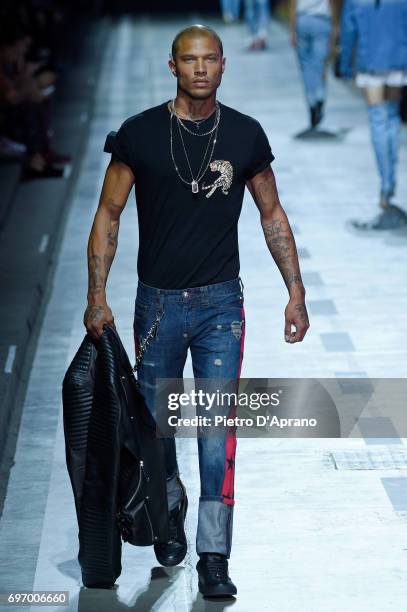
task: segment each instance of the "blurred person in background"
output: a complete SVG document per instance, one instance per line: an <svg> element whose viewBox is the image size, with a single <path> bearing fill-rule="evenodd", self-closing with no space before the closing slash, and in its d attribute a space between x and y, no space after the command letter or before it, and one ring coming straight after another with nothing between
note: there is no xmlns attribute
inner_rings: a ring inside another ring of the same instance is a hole
<svg viewBox="0 0 407 612"><path fill-rule="evenodd" d="M292 45L296 50L303 81L305 96L309 109L311 129L315 128L322 120L324 115L324 107L326 99L326 66L330 53L333 48L338 35L339 19L339 12L337 6L337 0L290 0L290 7L289 18L291 41Z"/></svg>
<svg viewBox="0 0 407 612"><path fill-rule="evenodd" d="M245 20L250 34L249 47L250 50L263 50L267 48L268 31L270 16L270 7L269 0L245 0L244 5L244 10Z"/></svg>
<svg viewBox="0 0 407 612"><path fill-rule="evenodd" d="M402 87L407 84L407 0L345 0L340 25L340 51L339 72L345 78L351 78L356 75L355 84L362 89L366 103L371 135L381 182L379 206L386 211L395 192L396 186L396 176L401 125L400 106ZM354 64L354 52L356 48L356 60Z"/></svg>
<svg viewBox="0 0 407 612"><path fill-rule="evenodd" d="M23 143L26 148L26 162L23 169L23 180L35 178L60 177L63 175L63 169L55 167L52 163L57 154L51 150L48 133L49 121L48 99L53 90L57 75L49 70L41 70L43 63L26 61L26 55L32 40L30 36L21 30L15 30L7 28L0 33L0 113L3 119L1 128L4 137L12 142Z"/></svg>
<svg viewBox="0 0 407 612"><path fill-rule="evenodd" d="M232 23L239 20L240 12L240 4L241 4L240 0L221 0L221 8L223 21L228 24L228 23Z"/></svg>

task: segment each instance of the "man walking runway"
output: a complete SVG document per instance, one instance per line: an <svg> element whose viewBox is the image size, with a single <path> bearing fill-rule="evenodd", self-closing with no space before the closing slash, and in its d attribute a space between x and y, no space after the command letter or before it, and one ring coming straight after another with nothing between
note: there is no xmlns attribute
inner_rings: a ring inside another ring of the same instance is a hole
<svg viewBox="0 0 407 612"><path fill-rule="evenodd" d="M302 341L309 326L295 242L285 213L280 203L271 164L274 158L266 134L258 121L217 101L216 95L225 67L222 43L215 31L205 26L194 25L179 32L173 42L169 67L177 82L177 97L126 119L114 137L108 137L104 150L112 153L88 243L89 284L84 323L89 334L98 339L105 323L114 324L114 317L106 301L106 282L117 246L120 217L134 184L139 221L138 284L134 317L134 337L137 356L155 320L158 326L145 351L138 372L138 380L150 411L155 415L156 381L160 378L181 378L189 349L195 378L239 380L243 357L245 325L243 286L240 278L237 226L246 185L249 189L258 208L266 243L287 287L289 299L285 312L285 341L291 343ZM198 448L201 485L196 542L200 593L207 596L235 595L237 590L227 573L231 549L234 499L235 433L226 427L223 436L198 437ZM181 563L187 551L184 523L187 506L186 490L179 476L174 438L167 438L166 443L167 485L172 539L167 544L155 545L155 554L160 564L168 566Z"/></svg>

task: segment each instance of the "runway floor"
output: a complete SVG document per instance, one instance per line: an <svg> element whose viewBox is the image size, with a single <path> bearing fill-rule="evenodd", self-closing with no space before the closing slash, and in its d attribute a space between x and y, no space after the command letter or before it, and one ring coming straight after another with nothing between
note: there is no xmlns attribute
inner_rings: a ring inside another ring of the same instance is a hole
<svg viewBox="0 0 407 612"><path fill-rule="evenodd" d="M343 450L379 453L404 449L404 438L238 439L236 472L236 500L230 574L239 589L236 602L206 602L197 591L195 540L199 486L196 442L192 439L178 440L179 461L190 502L187 519L189 550L185 562L171 570L158 566L152 548L123 547L123 571L115 591L86 590L81 586L75 508L66 466L62 420L61 383L65 372L85 333L83 322L87 285L86 245L109 156L103 153L104 137L127 117L174 96L175 81L167 69L168 48L176 31L189 23L203 20L199 15L187 20L122 19L113 25L104 57L88 144L63 237L51 295L41 329L27 391L17 445L0 527L0 589L69 590L71 611L153 610L163 612L223 610L232 605L235 611L322 612L394 612L404 609L407 593L407 473L393 463L367 469L337 468L331 454ZM239 226L241 269L245 295L246 335L242 377L333 378L343 377L398 378L406 377L407 313L406 265L407 231L359 233L349 227L350 218L368 219L376 215L379 186L363 100L358 91L328 75L329 96L323 128L344 134L340 139L302 140L293 137L307 126L308 121L297 64L284 25L272 22L269 51L249 53L244 49L245 26L227 26L212 20L223 40L228 64L218 96L221 101L259 119L266 131L276 158L273 164L281 200L291 222L299 250L311 326L303 344L287 345L283 336L287 290L265 244L256 207L247 191ZM118 251L109 276L107 294L119 333L132 360L134 355L132 325L136 291L137 217L132 194L121 219ZM396 203L407 206L407 130L403 128ZM183 376L192 377L190 359Z"/></svg>

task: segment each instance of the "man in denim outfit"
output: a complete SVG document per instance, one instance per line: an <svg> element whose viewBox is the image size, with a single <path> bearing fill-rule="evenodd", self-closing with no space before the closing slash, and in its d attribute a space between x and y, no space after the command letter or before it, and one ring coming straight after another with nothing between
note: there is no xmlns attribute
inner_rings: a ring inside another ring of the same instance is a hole
<svg viewBox="0 0 407 612"><path fill-rule="evenodd" d="M112 313L106 302L105 287L109 270L116 250L120 215L134 184L139 222L138 283L134 319L135 350L138 356L152 326L156 326L140 362L138 380L150 411L156 416L157 379L182 379L188 348L191 352L194 377L207 380L227 379L237 383L242 365L245 328L243 285L239 276L237 226L246 185L249 189L260 212L261 224L268 247L281 273L289 293L289 301L285 311L285 338L290 344L302 340L309 325L295 243L286 215L279 201L271 162L274 158L266 134L258 121L217 101L216 95L225 67L222 42L212 29L197 24L182 31L174 38L169 67L177 82L177 97L127 119L116 133L109 133L104 150L112 153L88 244L89 287L84 322L89 333L96 338L101 335L105 323L115 324ZM206 596L235 595L236 589L228 574L228 560L231 549L234 496L234 474L236 439L234 428L225 427L222 435L199 437L198 444L201 484L196 545L198 556L199 590ZM165 566L176 565L184 559L187 549L184 527L187 499L185 488L179 477L174 437L165 439L168 501L170 516L171 538L167 544L155 545L156 558ZM233 416L235 407L230 407L223 416Z"/></svg>
<svg viewBox="0 0 407 612"><path fill-rule="evenodd" d="M291 42L296 51L302 76L306 100L309 108L311 128L315 128L322 120L324 115L324 107L326 99L326 64L334 42L338 34L338 19L337 0L290 0L290 28Z"/></svg>
<svg viewBox="0 0 407 612"><path fill-rule="evenodd" d="M345 79L355 77L355 85L361 88L366 102L372 142L380 176L380 190L379 205L383 210L369 226L373 229L385 228L383 221L389 218L388 212L397 213L397 209L390 204L396 189L396 177L401 130L400 105L402 87L407 85L407 0L345 0L340 25L340 73Z"/></svg>

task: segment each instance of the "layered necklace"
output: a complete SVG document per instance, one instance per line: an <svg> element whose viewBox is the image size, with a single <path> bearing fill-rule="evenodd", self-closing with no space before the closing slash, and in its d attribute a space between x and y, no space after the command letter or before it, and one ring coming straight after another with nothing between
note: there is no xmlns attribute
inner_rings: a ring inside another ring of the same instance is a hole
<svg viewBox="0 0 407 612"><path fill-rule="evenodd" d="M220 107L218 102L216 102L215 115L214 123L211 129L206 132L195 132L188 128L176 111L175 106L175 100L172 100L169 107L171 112L170 119L170 141L171 155L174 166L177 173L182 182L191 186L192 193L196 194L199 190L199 182L205 174L210 164L212 159L217 138L217 134L220 120ZM182 134L182 129L194 136L204 137L209 135L208 141L202 161L196 177L194 177ZM180 139L192 180L190 181L186 180L181 174L175 160L173 148L173 116L176 118ZM202 123L208 119L208 117L197 121L191 120L199 130ZM205 162L211 145L211 152L205 166Z"/></svg>

